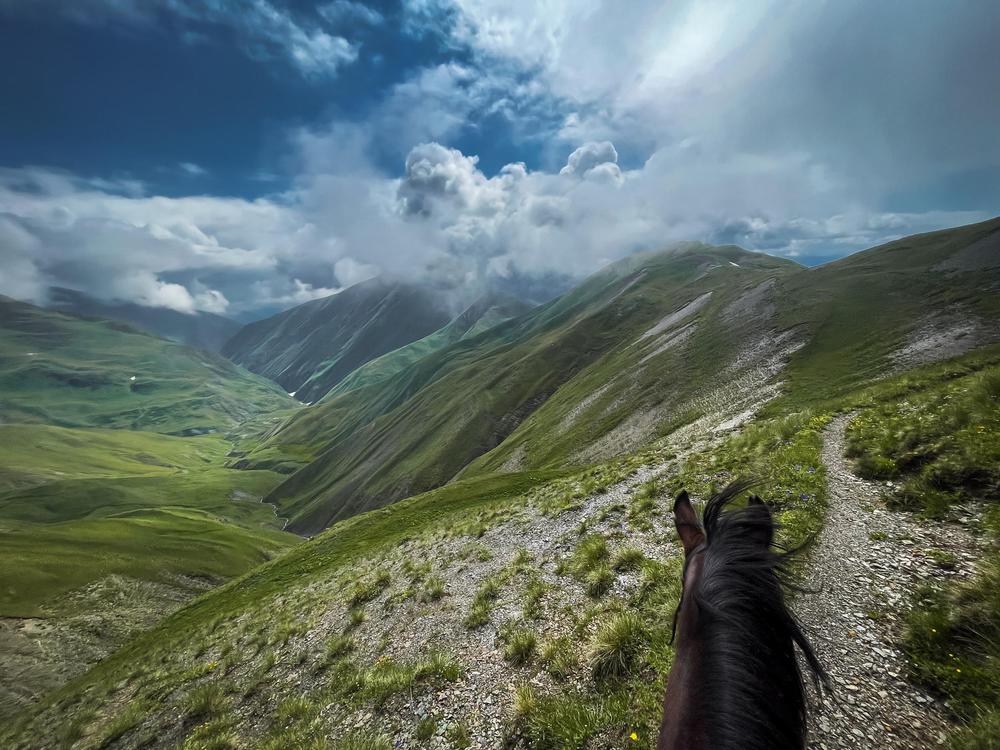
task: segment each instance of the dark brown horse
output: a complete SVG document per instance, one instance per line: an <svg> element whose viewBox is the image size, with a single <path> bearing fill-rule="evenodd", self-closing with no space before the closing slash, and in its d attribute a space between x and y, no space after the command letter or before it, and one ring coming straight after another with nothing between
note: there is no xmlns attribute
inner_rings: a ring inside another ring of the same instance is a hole
<svg viewBox="0 0 1000 750"><path fill-rule="evenodd" d="M786 608L782 578L788 553L774 550L775 523L768 507L754 495L745 507L725 509L749 485L736 482L708 501L700 524L686 492L681 492L674 504L675 522L685 553L682 594L674 622L675 656L668 682L657 750L801 750L805 745L806 700L795 650L798 646L815 680L825 682L826 676L793 614Z"/></svg>

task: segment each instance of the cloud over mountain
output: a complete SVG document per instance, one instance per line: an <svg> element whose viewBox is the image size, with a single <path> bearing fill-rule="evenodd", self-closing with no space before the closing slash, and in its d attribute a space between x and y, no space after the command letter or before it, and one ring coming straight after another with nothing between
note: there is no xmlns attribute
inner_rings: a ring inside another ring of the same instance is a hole
<svg viewBox="0 0 1000 750"><path fill-rule="evenodd" d="M255 0L242 9L224 0L142 3L92 0L57 10L83 24L124 24L138 30L165 16L191 32L227 28L243 49L270 64L292 65L304 81L333 80L344 65L368 63L379 92L362 107L333 106L316 119L285 130L269 181L254 183L259 197L165 193L153 181L24 166L0 170L0 292L39 300L53 284L146 304L249 316L321 296L378 273L422 280L467 293L511 279L535 296L555 279L579 277L622 255L684 239L730 242L779 255L814 259L837 256L910 233L987 218L1000 200L1000 143L991 130L1000 115L1000 66L992 52L995 9L917 1L904 11L852 1L806 8L762 0L749 2L513 3L490 0L407 0L400 12L339 0L306 10L274 0ZM361 35L376 32L418 40L436 51L420 64L387 76L380 52L361 58ZM183 172L186 190L209 185L218 171L199 156L162 165L163 171ZM490 138L500 132L506 140L494 150Z"/></svg>

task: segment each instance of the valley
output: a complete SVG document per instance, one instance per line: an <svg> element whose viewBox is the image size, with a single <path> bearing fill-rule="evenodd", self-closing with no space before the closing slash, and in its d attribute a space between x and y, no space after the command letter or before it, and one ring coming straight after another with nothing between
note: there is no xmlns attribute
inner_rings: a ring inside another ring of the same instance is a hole
<svg viewBox="0 0 1000 750"><path fill-rule="evenodd" d="M652 746L660 720L681 562L670 507L681 487L701 500L736 477L752 476L781 524L780 543L805 549L794 565L796 580L829 584L792 598L848 703L817 712L811 747L853 747L852 726L892 748L984 748L1000 704L995 596L1000 434L1000 219L903 239L814 268L736 247L681 243L616 262L538 307L490 294L455 315L424 291L377 279L247 326L221 348L233 361L112 323L5 300L0 308L0 531L3 535L0 644L3 747L182 748L596 747Z"/></svg>

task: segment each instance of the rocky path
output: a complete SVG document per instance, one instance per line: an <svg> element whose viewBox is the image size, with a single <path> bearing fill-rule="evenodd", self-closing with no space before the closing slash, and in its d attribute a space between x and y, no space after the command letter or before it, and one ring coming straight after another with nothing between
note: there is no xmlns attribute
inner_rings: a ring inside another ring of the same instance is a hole
<svg viewBox="0 0 1000 750"><path fill-rule="evenodd" d="M903 628L903 614L914 588L927 579L963 578L972 574L976 552L976 538L960 523L922 524L909 514L887 510L879 499L881 484L856 478L844 457L847 415L832 420L825 433L823 459L828 471L829 508L824 529L810 556L810 571L805 585L811 592L797 595L794 606L833 682L835 696L823 699L812 713L810 748L823 750L885 748L912 750L942 746L950 728L942 707L934 698L905 680L906 660L897 645Z"/></svg>

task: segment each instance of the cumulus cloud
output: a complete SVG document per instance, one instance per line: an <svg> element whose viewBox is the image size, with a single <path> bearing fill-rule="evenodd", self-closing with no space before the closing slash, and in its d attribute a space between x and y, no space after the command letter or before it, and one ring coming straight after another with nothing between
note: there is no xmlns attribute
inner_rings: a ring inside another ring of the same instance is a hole
<svg viewBox="0 0 1000 750"><path fill-rule="evenodd" d="M377 274L434 284L460 305L485 288L498 286L539 300L601 266L631 252L661 248L676 240L699 239L794 257L836 256L906 234L984 219L982 212L875 212L856 203L838 174L807 154L770 155L750 154L734 159L716 157L693 142L658 151L639 168L621 170L612 143L587 143L572 151L559 171L530 170L522 163L508 164L491 177L481 170L476 157L434 142L417 144L404 159L401 177L381 173L360 154L343 150L364 147L365 139L340 139L341 159L314 173L303 174L290 192L259 200L203 197L171 198L111 192L70 174L34 169L0 171L0 260L5 270L0 293L41 300L49 286L70 286L100 296L190 312L201 310L240 316L282 308L327 295Z"/></svg>
<svg viewBox="0 0 1000 750"><path fill-rule="evenodd" d="M573 151L570 155L565 166L560 170L560 174L609 183L618 184L622 183L622 173L618 163L618 155L613 144L609 141L587 143Z"/></svg>
<svg viewBox="0 0 1000 750"><path fill-rule="evenodd" d="M994 137L992 124L1000 117L1000 69L994 51L994 30L1000 22L1000 6L993 4L943 4L928 0L916 0L905 7L852 0L834 3L788 5L774 0L681 0L667 4L653 0L631 2L554 0L541 6L529 0L409 0L412 14L426 24L448 23L452 42L467 49L484 71L513 68L538 85L552 110L562 113L562 124L549 137L565 149L586 141L612 140L621 151L646 155L692 138L721 157L804 152L825 163L837 165L860 199L875 204L904 183L932 194L946 176L1000 167L1000 141Z"/></svg>

